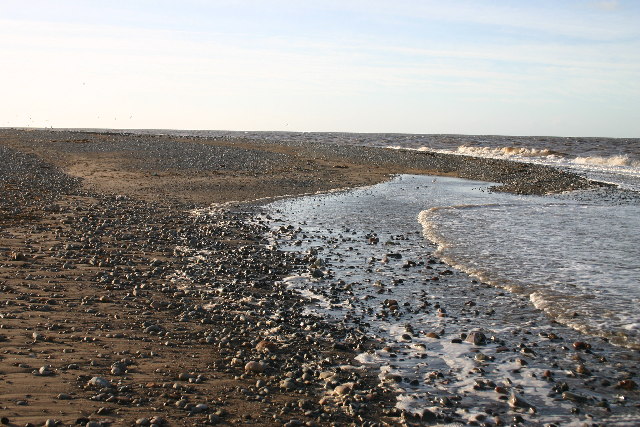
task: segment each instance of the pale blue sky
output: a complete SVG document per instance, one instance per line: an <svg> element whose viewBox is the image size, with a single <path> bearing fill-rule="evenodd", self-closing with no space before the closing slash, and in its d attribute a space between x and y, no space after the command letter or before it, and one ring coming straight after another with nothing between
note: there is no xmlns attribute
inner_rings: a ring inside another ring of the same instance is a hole
<svg viewBox="0 0 640 427"><path fill-rule="evenodd" d="M0 0L0 126L21 126L385 132L640 137L640 2L633 0L438 1L278 0L246 1L162 0L94 1L90 0Z"/></svg>

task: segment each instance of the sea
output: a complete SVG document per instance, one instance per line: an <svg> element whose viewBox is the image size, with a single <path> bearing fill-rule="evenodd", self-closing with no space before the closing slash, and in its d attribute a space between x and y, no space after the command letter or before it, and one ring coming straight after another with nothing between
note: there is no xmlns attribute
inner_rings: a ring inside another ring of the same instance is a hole
<svg viewBox="0 0 640 427"><path fill-rule="evenodd" d="M619 354L637 354L640 344L640 139L332 133L185 131L165 131L171 134L225 138L237 137L294 144L300 142L377 147L395 150L429 151L547 165L572 172L613 186L542 196L514 195L490 191L492 183L437 176L399 175L377 185L274 201L265 207L265 217L276 231L272 244L283 250L305 253L312 264L285 281L309 300L309 313L354 326L380 342L382 350L360 354L361 362L380 366L381 379L398 375L399 407L412 411L434 405L438 392L421 384L436 372L474 372L478 367L477 355L450 342L462 332L484 331L488 338L522 336L521 347L529 336L550 336L550 330L564 336L563 345L577 341L600 343L610 359ZM521 390L547 417L545 421L567 423L571 410L565 402L554 402L548 385L541 380L544 364L536 365L540 371L523 381L511 358L501 360L513 369L495 368L492 378L521 384ZM468 394L481 403L477 377L458 375L439 388L445 396ZM640 415L635 414L608 422L624 425L640 422ZM565 415L558 415L557 406L565 405ZM611 397L593 393L591 397L605 400Z"/></svg>

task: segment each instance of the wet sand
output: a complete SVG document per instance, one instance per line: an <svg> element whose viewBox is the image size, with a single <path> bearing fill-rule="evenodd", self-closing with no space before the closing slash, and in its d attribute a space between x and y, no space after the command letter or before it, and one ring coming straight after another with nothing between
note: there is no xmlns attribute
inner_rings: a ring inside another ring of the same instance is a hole
<svg viewBox="0 0 640 427"><path fill-rule="evenodd" d="M242 140L0 129L0 287L3 297L0 313L0 413L4 424L65 425L192 425L202 423L229 425L372 425L421 423L396 410L392 390L380 386L376 372L362 368L353 357L375 345L362 333L304 314L304 301L277 281L306 264L303 258L275 250L265 242L266 225L255 221L253 206L274 198L377 183L396 173L427 173L491 180L514 192L537 194L593 185L584 179L547 168L484 159L350 147L280 144ZM180 249L184 245L210 251L205 264ZM192 210L230 202L236 202L195 217ZM629 393L636 393L632 379Z"/></svg>

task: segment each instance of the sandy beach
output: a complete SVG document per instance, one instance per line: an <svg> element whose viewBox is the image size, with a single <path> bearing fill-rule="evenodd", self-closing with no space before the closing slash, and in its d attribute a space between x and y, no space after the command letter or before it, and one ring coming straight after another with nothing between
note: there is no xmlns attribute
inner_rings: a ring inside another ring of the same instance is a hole
<svg viewBox="0 0 640 427"><path fill-rule="evenodd" d="M303 255L282 252L270 246L265 237L270 230L253 216L261 204L278 198L374 184L400 173L444 175L499 183L497 190L525 194L543 194L598 185L585 179L547 167L498 160L370 148L285 144L244 140L64 131L1 129L0 136L0 289L3 297L0 312L0 412L3 424L12 425L309 425L418 425L469 421L468 417L454 410L417 416L397 410L393 389L380 382L377 374L354 359L357 355L378 345L363 332L305 314L303 299L278 281L295 271L309 266ZM606 387L612 397L624 395L629 402L629 412L637 412L637 353L621 351L617 364L603 362L587 341L558 342L546 335L538 355L564 345L579 379L559 392L566 402L606 412L608 406L584 400L582 391L589 387ZM519 423L518 414L534 412L525 401L510 400L506 390L495 390L506 395L507 415L496 410L474 421L477 425ZM187 245L209 251L208 263L198 263L179 248ZM182 272L196 280L184 285ZM501 346L515 349L516 341ZM207 214L193 216L194 209Z"/></svg>

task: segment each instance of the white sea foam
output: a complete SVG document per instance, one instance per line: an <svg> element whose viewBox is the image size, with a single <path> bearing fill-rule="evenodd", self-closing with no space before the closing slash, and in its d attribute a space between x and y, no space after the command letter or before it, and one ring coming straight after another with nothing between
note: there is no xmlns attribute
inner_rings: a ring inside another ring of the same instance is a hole
<svg viewBox="0 0 640 427"><path fill-rule="evenodd" d="M612 166L627 166L635 168L640 168L640 161L632 159L627 155L618 155L607 157L598 156L576 157L573 161L574 163L582 165Z"/></svg>
<svg viewBox="0 0 640 427"><path fill-rule="evenodd" d="M558 157L563 156L563 154L549 149L542 149L523 147L508 146L500 147L474 146L462 145L457 148L457 153L467 155L482 157L500 158L521 157Z"/></svg>
<svg viewBox="0 0 640 427"><path fill-rule="evenodd" d="M535 306L560 322L584 333L608 337L618 344L636 348L640 347L640 336L637 328L629 327L640 319L633 311L638 293L636 284L637 248L632 242L638 231L626 223L638 215L638 208L631 205L617 207L614 212L607 206L582 205L572 202L542 204L531 198L532 204L470 205L438 207L422 211L417 218L423 227L425 237L437 245L437 255L451 265L486 283L528 296ZM607 230L605 235L599 230Z"/></svg>
<svg viewBox="0 0 640 427"><path fill-rule="evenodd" d="M542 148L507 146L477 146L463 145L453 148L436 148L424 146L418 147L411 147L394 145L386 148L400 150L423 151L455 155L462 155L475 157L499 159L557 167L567 169L597 181L613 184L629 190L640 191L640 160L626 154L606 156L578 156L566 154L552 149Z"/></svg>

